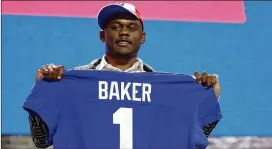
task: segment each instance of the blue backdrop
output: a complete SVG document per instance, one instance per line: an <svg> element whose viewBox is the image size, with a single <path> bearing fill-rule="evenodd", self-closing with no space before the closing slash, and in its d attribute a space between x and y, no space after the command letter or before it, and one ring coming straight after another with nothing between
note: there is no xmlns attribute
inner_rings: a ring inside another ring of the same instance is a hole
<svg viewBox="0 0 272 149"><path fill-rule="evenodd" d="M147 34L147 40L141 49L140 56L145 62L152 66L158 71L175 72L179 73L192 74L196 71L200 72L205 71L218 74L221 84L221 94L220 103L224 117L212 135L221 136L246 136L250 135L263 136L272 136L272 95L271 80L272 70L271 66L272 62L272 2L246 2L246 8L247 20L245 24L196 23L186 22L146 21L145 26ZM104 47L103 43L99 41L99 30L95 19L79 18L50 17L7 15L2 15L2 114L2 134L29 134L28 117L27 113L22 109L23 102L29 93L34 82L36 70L42 65L49 63L62 64L67 68L72 68L79 65L87 64L95 58L101 57L104 52Z"/></svg>

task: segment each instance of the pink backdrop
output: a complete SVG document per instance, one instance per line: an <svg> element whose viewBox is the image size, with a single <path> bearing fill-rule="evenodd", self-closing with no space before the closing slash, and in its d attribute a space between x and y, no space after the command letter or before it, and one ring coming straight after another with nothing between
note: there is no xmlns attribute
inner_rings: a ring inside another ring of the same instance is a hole
<svg viewBox="0 0 272 149"><path fill-rule="evenodd" d="M144 19L153 20L184 21L211 22L243 23L245 22L246 18L244 6L244 1L196 1L192 2L188 1L171 1L173 2L165 1L129 1L136 5L144 18ZM106 4L113 3L113 1L82 1L78 2L74 1L28 1L2 1L2 13L5 14L39 15L58 16L75 17L89 17L93 18L96 17L98 10Z"/></svg>

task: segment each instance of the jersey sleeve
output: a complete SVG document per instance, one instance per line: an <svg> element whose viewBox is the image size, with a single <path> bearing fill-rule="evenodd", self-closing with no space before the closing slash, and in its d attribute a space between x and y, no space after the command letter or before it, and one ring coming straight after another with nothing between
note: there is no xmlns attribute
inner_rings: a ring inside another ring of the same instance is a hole
<svg viewBox="0 0 272 149"><path fill-rule="evenodd" d="M36 113L45 123L48 128L47 143L48 144L52 144L53 142L53 137L56 131L56 128L58 116L59 112L57 108L57 82L50 82L41 80L36 83L31 92L24 103L23 107L27 112L32 113Z"/></svg>
<svg viewBox="0 0 272 149"><path fill-rule="evenodd" d="M205 149L208 145L208 140L202 128L207 125L212 123L217 122L221 119L221 113L218 101L215 95L213 88L209 88L211 89L206 89L204 92L204 98L201 102L198 107L197 114L196 118L192 126L192 128L191 132L192 132L191 136L191 140L193 140L193 142L197 149Z"/></svg>
<svg viewBox="0 0 272 149"><path fill-rule="evenodd" d="M199 128L199 124L196 120L195 122L192 126L191 132L192 148L195 147L197 149L206 149L206 148L208 145L208 140L204 133L203 134L203 130L202 130L200 126Z"/></svg>
<svg viewBox="0 0 272 149"><path fill-rule="evenodd" d="M219 103L217 99L213 88L210 88L205 90L205 94L204 98L200 104L197 111L198 115L198 120L201 126L202 127L213 123L216 122L220 121L220 120L222 117L220 108Z"/></svg>

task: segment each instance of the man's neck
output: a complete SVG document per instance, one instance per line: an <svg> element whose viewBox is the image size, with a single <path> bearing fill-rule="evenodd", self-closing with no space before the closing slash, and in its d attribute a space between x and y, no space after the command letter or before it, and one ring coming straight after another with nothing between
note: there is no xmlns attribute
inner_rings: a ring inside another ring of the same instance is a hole
<svg viewBox="0 0 272 149"><path fill-rule="evenodd" d="M134 57L116 57L109 55L105 55L105 59L108 64L110 64L115 67L123 71L124 71L132 67L138 60L136 56Z"/></svg>

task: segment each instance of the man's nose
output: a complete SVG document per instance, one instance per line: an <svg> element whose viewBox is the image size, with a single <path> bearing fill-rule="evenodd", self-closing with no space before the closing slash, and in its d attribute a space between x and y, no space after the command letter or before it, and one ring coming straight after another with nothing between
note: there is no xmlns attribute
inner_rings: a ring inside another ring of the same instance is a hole
<svg viewBox="0 0 272 149"><path fill-rule="evenodd" d="M129 36L130 34L128 30L129 29L124 28L120 31L119 35L122 36Z"/></svg>

